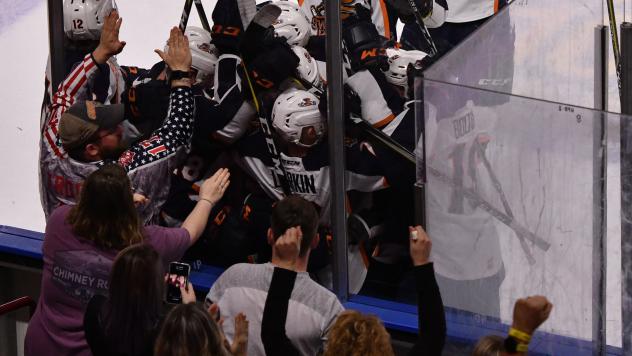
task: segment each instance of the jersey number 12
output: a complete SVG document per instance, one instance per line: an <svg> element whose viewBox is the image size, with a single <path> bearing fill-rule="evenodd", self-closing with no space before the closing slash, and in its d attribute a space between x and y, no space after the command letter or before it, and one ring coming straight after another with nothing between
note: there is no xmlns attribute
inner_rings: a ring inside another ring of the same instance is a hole
<svg viewBox="0 0 632 356"><path fill-rule="evenodd" d="M76 29L83 29L83 20L79 19L74 19L73 22L73 28Z"/></svg>

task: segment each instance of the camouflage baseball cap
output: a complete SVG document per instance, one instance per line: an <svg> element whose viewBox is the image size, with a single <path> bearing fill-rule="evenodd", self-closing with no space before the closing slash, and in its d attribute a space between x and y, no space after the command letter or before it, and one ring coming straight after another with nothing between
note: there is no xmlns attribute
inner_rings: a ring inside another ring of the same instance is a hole
<svg viewBox="0 0 632 356"><path fill-rule="evenodd" d="M59 133L63 147L68 150L77 148L89 143L99 129L109 129L115 127L124 120L124 105L120 104L104 105L94 101L78 101L69 108L61 117L59 127Z"/></svg>

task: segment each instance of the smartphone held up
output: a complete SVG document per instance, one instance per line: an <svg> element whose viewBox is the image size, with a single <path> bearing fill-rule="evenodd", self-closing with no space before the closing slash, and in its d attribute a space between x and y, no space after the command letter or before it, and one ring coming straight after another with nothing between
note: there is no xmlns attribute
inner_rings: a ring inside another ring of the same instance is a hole
<svg viewBox="0 0 632 356"><path fill-rule="evenodd" d="M190 271L190 265L185 263L175 262L171 262L169 266L169 271L166 282L167 284L167 290L166 301L169 303L177 304L182 302L182 297L180 289L182 285L186 286L188 283Z"/></svg>

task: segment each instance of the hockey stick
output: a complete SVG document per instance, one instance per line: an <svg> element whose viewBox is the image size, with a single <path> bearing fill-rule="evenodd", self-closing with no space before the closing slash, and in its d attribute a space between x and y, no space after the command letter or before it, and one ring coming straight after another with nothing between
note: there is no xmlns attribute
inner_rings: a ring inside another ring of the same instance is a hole
<svg viewBox="0 0 632 356"><path fill-rule="evenodd" d="M615 61L615 64L617 75L618 86L620 95L621 95L621 77L620 54L620 49L619 42L617 25L614 7L613 0L607 0L608 11L610 27L611 36L613 48L613 53Z"/></svg>
<svg viewBox="0 0 632 356"><path fill-rule="evenodd" d="M253 20L257 12L256 4L256 0L237 0L237 5L239 10L242 23L244 27L244 31L248 29L249 25Z"/></svg>
<svg viewBox="0 0 632 356"><path fill-rule="evenodd" d="M510 218L514 219L514 215L505 195L500 182L498 178L493 170L489 161L486 156L482 146L480 142L477 139L474 144L478 154L482 161L488 173L493 185L498 193L506 213ZM530 248L527 244L525 239L523 235L516 232L518 238L522 249L530 265L534 265L536 262L533 256Z"/></svg>
<svg viewBox="0 0 632 356"><path fill-rule="evenodd" d="M429 47L429 51L428 55L433 58L438 52L437 48L423 20L423 18L416 4L415 5L415 0L407 0L411 8L417 24L423 36Z"/></svg>
<svg viewBox="0 0 632 356"><path fill-rule="evenodd" d="M206 31L211 32L211 27L206 14L201 0L194 0L197 11L202 24L202 26Z"/></svg>
<svg viewBox="0 0 632 356"><path fill-rule="evenodd" d="M246 62L243 62L244 75L249 88L256 111L257 111L261 129L265 137L267 147L274 166L271 172L275 185L281 187L285 195L290 195L292 191L289 186L285 169L281 161L280 152L277 147L279 147L272 133L272 124L261 97L257 95ZM281 13L281 9L274 5L266 5L256 13L246 30L244 36L242 46L247 46L252 45L246 42L262 40L260 37L265 31L278 17ZM261 31L261 35L256 33Z"/></svg>
<svg viewBox="0 0 632 356"><path fill-rule="evenodd" d="M183 34L184 33L186 29L193 3L193 0L185 0L185 3L180 22L179 27L179 28Z"/></svg>
<svg viewBox="0 0 632 356"><path fill-rule="evenodd" d="M531 232L526 228L515 221L514 217L502 212L479 195L476 191L459 185L450 177L431 166L427 165L430 173L444 183L459 191L476 206L480 207L496 219L510 228L515 232L517 236L525 238L535 244L536 246L544 251L548 251L551 245L547 241ZM359 126L373 143L380 144L398 154L403 158L414 164L418 163L417 162L415 155L388 136L381 131L371 126L366 122L362 120L361 122L356 122Z"/></svg>
<svg viewBox="0 0 632 356"><path fill-rule="evenodd" d="M531 232L515 221L515 219L502 212L496 208L490 203L482 198L474 190L460 186L453 181L450 177L428 164L428 169L431 174L444 183L457 190L459 190L475 205L481 208L498 220L513 230L518 236L522 236L530 241L544 251L548 251L550 244L540 237Z"/></svg>

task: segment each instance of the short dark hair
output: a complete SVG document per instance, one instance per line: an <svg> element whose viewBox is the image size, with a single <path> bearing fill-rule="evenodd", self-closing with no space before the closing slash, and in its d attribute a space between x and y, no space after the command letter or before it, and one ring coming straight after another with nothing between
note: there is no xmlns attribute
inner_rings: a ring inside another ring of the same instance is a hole
<svg viewBox="0 0 632 356"><path fill-rule="evenodd" d="M319 220L319 216L313 203L308 201L297 195L291 195L276 203L272 211L271 220L271 227L275 240L285 233L288 228L300 226L302 231L303 236L299 254L301 257L305 255L309 249L312 241L317 232Z"/></svg>

